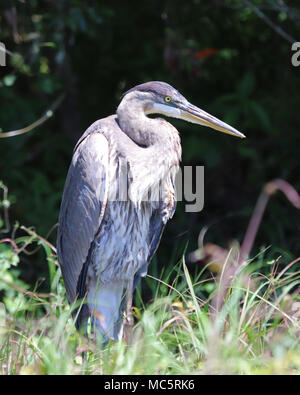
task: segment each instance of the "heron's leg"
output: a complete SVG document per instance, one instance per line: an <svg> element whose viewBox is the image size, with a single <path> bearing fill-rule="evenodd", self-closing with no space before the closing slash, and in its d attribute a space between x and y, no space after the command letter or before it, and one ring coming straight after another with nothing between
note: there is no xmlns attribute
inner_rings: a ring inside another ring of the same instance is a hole
<svg viewBox="0 0 300 395"><path fill-rule="evenodd" d="M125 313L124 332L124 336L127 343L130 344L132 343L133 325L132 307L133 291L133 279L128 281L126 292L126 306Z"/></svg>
<svg viewBox="0 0 300 395"><path fill-rule="evenodd" d="M123 281L113 281L108 283L100 284L96 280L90 284L88 295L88 303L89 315L91 315L94 328L97 339L98 340L105 342L110 338L114 340L118 340L122 336L121 332L122 328L121 322L122 318L120 315L120 308L124 287Z"/></svg>

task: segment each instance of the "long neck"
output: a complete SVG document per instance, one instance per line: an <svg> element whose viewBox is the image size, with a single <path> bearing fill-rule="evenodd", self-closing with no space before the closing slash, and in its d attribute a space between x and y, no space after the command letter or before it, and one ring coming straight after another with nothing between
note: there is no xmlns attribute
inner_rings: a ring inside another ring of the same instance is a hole
<svg viewBox="0 0 300 395"><path fill-rule="evenodd" d="M160 137L157 134L153 124L152 119L148 118L145 113L147 110L147 101L142 100L140 101L129 95L129 97L125 96L119 106L117 110L117 114L119 123L121 128L134 142L140 146L145 147L149 147L159 142Z"/></svg>
<svg viewBox="0 0 300 395"><path fill-rule="evenodd" d="M145 155L150 155L154 160L166 159L167 154L171 162L179 162L181 159L181 150L179 133L172 125L163 119L159 118L150 118L146 115L151 107L151 102L137 100L129 95L127 99L126 95L117 109L118 122L123 132L140 147L147 148L147 150L144 150Z"/></svg>
<svg viewBox="0 0 300 395"><path fill-rule="evenodd" d="M159 118L150 118L146 115L148 108L151 104L144 101L142 105L140 101L132 99L127 101L125 96L117 110L117 119L120 127L125 134L130 138L131 142L123 143L123 139L119 139L119 148L122 152L125 158L128 158L134 182L131 184L130 193L131 200L137 202L143 200L145 193L153 187L161 182L169 182L169 185L174 185L175 180L175 176L178 170L181 157L181 149L179 133L172 125L163 119Z"/></svg>

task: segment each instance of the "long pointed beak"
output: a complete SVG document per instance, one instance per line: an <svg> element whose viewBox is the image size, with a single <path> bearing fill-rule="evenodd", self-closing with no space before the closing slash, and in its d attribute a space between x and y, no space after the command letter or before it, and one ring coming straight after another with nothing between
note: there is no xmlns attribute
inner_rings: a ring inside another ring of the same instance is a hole
<svg viewBox="0 0 300 395"><path fill-rule="evenodd" d="M188 106L180 109L182 118L180 118L190 122L206 126L224 133L236 136L241 138L245 138L246 136L234 128L229 125L197 107L189 103Z"/></svg>

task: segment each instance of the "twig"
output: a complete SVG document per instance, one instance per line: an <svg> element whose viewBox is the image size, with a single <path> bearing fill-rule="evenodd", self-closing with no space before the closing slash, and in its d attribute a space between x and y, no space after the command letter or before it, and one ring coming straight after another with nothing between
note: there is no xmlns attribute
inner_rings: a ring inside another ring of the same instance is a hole
<svg viewBox="0 0 300 395"><path fill-rule="evenodd" d="M1 278L0 281L4 282L7 285L11 288L17 291L29 296L34 297L41 300L44 298L51 298L55 296L55 294L51 293L38 293L26 290L10 282L3 278Z"/></svg>
<svg viewBox="0 0 300 395"><path fill-rule="evenodd" d="M277 25L269 18L256 6L249 1L247 0L243 0L244 4L250 8L251 8L254 13L260 18L279 35L289 42L292 43L296 42L297 40L287 33L279 26Z"/></svg>
<svg viewBox="0 0 300 395"><path fill-rule="evenodd" d="M30 229L24 226L21 226L21 229L26 231L29 235L34 236L36 238L40 239L41 241L49 246L55 254L57 254L57 250L51 243L41 236L37 234L37 233Z"/></svg>
<svg viewBox="0 0 300 395"><path fill-rule="evenodd" d="M18 247L15 242L11 239L7 238L3 239L2 240L1 238L0 243L7 242L9 242L13 247L16 253L18 254L19 249L18 248Z"/></svg>
<svg viewBox="0 0 300 395"><path fill-rule="evenodd" d="M0 233L5 233L9 232L10 228L9 218L8 209L8 205L7 207L4 203L3 206L4 218L5 228L0 230ZM8 202L8 189L0 180L0 189L3 189L3 199L2 203L4 202Z"/></svg>
<svg viewBox="0 0 300 395"><path fill-rule="evenodd" d="M296 190L287 182L283 180L279 179L275 179L265 185L258 199L254 210L247 229L240 251L239 263L242 264L249 255L255 239L264 212L268 201L271 195L275 193L278 190L282 191L294 207L300 210L300 197Z"/></svg>
<svg viewBox="0 0 300 395"><path fill-rule="evenodd" d="M0 133L0 138L7 138L12 137L26 133L34 129L42 124L52 117L54 112L59 106L63 100L65 96L65 94L61 94L54 102L44 115L34 122L28 126L27 127L3 133Z"/></svg>
<svg viewBox="0 0 300 395"><path fill-rule="evenodd" d="M299 257L293 261L289 264L281 271L277 277L277 280L288 270L296 263L300 261L300 257Z"/></svg>

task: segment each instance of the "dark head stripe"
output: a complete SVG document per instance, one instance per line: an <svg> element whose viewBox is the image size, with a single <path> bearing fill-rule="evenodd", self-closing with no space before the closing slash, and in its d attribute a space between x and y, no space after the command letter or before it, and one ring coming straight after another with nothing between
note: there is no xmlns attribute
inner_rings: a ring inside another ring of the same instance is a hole
<svg viewBox="0 0 300 395"><path fill-rule="evenodd" d="M165 96L169 95L171 96L175 94L177 95L180 93L170 85L166 83L158 81L152 81L150 82L144 83L136 86L125 92L122 96L123 97L127 94L134 91L151 92Z"/></svg>

